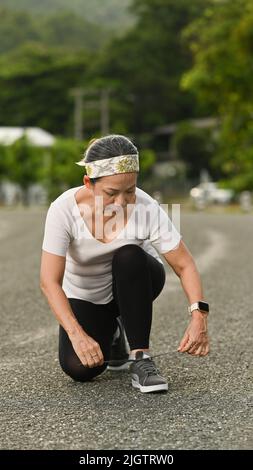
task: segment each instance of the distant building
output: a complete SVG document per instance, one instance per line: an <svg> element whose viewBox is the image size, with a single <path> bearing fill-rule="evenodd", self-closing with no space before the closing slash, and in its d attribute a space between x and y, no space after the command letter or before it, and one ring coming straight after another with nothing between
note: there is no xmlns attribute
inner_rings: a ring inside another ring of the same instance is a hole
<svg viewBox="0 0 253 470"><path fill-rule="evenodd" d="M37 147L48 148L54 144L55 140L54 136L48 132L40 128L34 127L0 127L0 144L8 146L14 143L23 136L27 137L28 142L32 145ZM17 184L9 181L5 179L0 182L0 203L7 205L16 204L22 202L23 196L21 187ZM35 183L29 186L28 191L28 198L29 204L42 204L46 203L47 195L45 188L41 184Z"/></svg>
<svg viewBox="0 0 253 470"><path fill-rule="evenodd" d="M172 137L175 132L182 122L180 121L178 122L169 124L156 127L153 132L153 136L154 146L157 151L157 161L171 161L175 159L171 146ZM184 121L196 128L203 129L209 129L215 127L219 122L218 118L206 117L207 118L189 119Z"/></svg>
<svg viewBox="0 0 253 470"><path fill-rule="evenodd" d="M153 174L158 177L166 180L170 179L170 185L173 177L185 174L185 163L178 159L173 150L172 145L172 138L178 127L181 125L182 121L160 126L154 129L152 137L152 147L156 153L157 159L153 169ZM206 117L208 118L190 119L183 121L197 128L202 129L214 128L219 123L218 118Z"/></svg>
<svg viewBox="0 0 253 470"><path fill-rule="evenodd" d="M5 145L12 145L16 141L22 137L26 136L29 143L32 145L40 147L50 147L55 143L55 138L51 134L44 130L40 128L34 127L0 127L0 144Z"/></svg>

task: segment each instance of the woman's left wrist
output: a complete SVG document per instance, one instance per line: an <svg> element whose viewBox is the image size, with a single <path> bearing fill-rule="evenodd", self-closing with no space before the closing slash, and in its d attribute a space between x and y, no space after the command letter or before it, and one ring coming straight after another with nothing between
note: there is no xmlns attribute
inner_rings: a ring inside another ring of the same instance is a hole
<svg viewBox="0 0 253 470"><path fill-rule="evenodd" d="M202 319L207 320L208 315L207 314L207 313L201 311L196 309L197 310L193 310L191 314L192 319Z"/></svg>

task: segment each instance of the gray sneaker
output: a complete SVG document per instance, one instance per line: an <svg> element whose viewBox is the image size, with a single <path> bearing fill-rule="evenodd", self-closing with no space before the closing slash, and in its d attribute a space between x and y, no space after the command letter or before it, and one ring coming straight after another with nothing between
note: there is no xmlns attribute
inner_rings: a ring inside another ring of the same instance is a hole
<svg viewBox="0 0 253 470"><path fill-rule="evenodd" d="M129 368L131 374L132 382L132 386L139 389L140 391L145 393L149 392L166 391L168 390L168 384L165 378L160 375L160 373L150 355L142 351L137 351L135 354L135 360L132 361Z"/></svg>

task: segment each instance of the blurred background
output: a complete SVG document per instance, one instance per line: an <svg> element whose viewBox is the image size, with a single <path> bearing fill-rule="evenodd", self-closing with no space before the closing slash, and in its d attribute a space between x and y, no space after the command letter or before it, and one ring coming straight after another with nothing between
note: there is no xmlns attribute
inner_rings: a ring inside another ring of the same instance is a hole
<svg viewBox="0 0 253 470"><path fill-rule="evenodd" d="M253 20L253 0L176 0L43 0L0 0L0 203L1 207L46 205L69 187L81 185L83 176L75 162L80 159L89 140L109 133L125 134L133 140L140 150L141 170L138 185L162 202L184 202L184 207L197 210L252 211L253 171L253 86L252 76Z"/></svg>
<svg viewBox="0 0 253 470"><path fill-rule="evenodd" d="M252 449L253 359L252 350L253 208L253 0L0 0L0 298L1 326L0 330L1 416L0 449ZM158 367L169 380L169 395L148 397L137 397L126 374L109 372L87 384L75 383L64 375L58 363L58 326L39 287L40 259L46 213L49 204L64 191L83 184L83 169L74 163L81 159L89 140L110 133L128 135L139 148L141 169L137 185L164 204L181 203L181 233L195 260L203 281L204 297L211 306L210 320L211 354L202 359L178 354L176 350L188 323L187 301L179 280L166 263L166 284L154 307L151 341L151 349L157 355Z"/></svg>

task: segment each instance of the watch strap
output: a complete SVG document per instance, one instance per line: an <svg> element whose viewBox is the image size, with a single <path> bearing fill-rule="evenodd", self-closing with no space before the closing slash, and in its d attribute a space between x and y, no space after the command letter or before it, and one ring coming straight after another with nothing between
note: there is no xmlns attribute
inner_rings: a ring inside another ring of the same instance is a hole
<svg viewBox="0 0 253 470"><path fill-rule="evenodd" d="M208 314L209 310L209 307L207 303L202 301L201 302L204 302L202 303L206 304L207 310L201 308L200 306L200 302L197 302L194 303L189 306L188 307L188 312L191 316L191 314L194 310L198 310L206 314Z"/></svg>

